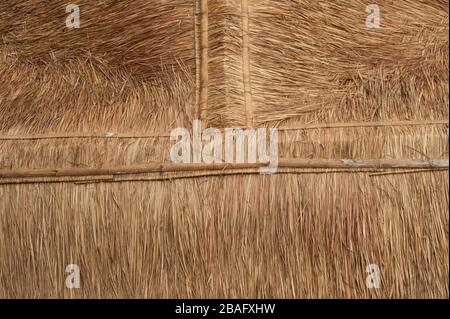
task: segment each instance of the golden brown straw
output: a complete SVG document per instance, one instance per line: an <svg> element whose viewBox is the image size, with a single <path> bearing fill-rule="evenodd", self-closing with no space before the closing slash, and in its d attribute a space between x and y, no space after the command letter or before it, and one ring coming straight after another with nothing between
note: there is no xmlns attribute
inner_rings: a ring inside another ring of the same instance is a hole
<svg viewBox="0 0 450 319"><path fill-rule="evenodd" d="M449 114L449 0L379 0L381 28L367 28L367 1L265 0L76 0L81 10L80 29L66 28L66 0L31 1L1 0L0 13L0 298L449 298L449 168L448 120ZM279 167L276 174L260 174L261 164L174 164L170 157L170 133L175 127L192 131L193 120L202 119L203 128L278 128ZM81 289L68 289L65 284L68 264L80 265ZM381 288L371 290L367 285L367 267L376 263L381 273Z"/></svg>

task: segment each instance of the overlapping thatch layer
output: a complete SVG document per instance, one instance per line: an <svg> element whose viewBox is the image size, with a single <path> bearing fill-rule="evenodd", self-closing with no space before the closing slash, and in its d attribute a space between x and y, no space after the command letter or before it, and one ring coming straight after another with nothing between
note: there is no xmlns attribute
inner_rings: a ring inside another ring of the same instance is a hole
<svg viewBox="0 0 450 319"><path fill-rule="evenodd" d="M136 182L84 185L62 184L10 185L1 187L0 215L2 254L0 265L2 272L0 294L4 296L55 297L371 297L443 297L447 296L448 264L448 212L445 205L448 201L448 172L371 176L367 173L329 173L312 172L300 175L214 177L161 182ZM65 266L73 261L81 267L82 288L73 292L64 287ZM366 266L371 263L379 264L382 275L382 289L369 291L366 287Z"/></svg>

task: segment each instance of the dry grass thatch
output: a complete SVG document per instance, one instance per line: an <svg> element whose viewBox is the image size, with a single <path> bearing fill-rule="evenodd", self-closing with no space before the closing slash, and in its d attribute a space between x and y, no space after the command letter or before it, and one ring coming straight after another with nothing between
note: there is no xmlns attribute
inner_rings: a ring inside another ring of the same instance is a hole
<svg viewBox="0 0 450 319"><path fill-rule="evenodd" d="M361 0L335 1L297 0L176 0L76 1L81 9L81 29L66 29L65 0L2 0L0 7L0 281L0 297L132 297L192 297L381 298L448 297L449 264L448 259L448 122L448 0L380 0L381 29L368 29L365 25L367 3ZM170 131L176 127L190 127L197 117L207 127L279 127L280 169L276 175L259 175L256 165L182 168L169 163ZM66 264L79 264L82 277L82 289L70 290L64 286ZM380 265L383 287L374 290L366 289L366 265L373 263ZM337 166L341 159L361 160L371 164L361 168ZM385 168L393 163L414 163L416 167Z"/></svg>

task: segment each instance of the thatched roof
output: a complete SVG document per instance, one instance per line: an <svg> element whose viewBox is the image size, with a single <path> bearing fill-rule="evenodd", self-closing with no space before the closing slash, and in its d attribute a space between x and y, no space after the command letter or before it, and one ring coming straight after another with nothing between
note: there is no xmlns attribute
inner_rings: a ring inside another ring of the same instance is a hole
<svg viewBox="0 0 450 319"><path fill-rule="evenodd" d="M381 11L381 28L370 29L365 25L367 4L362 1L222 0L76 1L81 9L80 29L66 28L65 0L33 1L3 0L0 4L0 281L0 297L441 297L448 297L449 266L448 261L448 69L448 0L377 1ZM258 165L178 165L170 162L170 131L177 127L191 128L194 119L201 119L204 127L278 127L280 167L276 175L259 175ZM71 291L64 287L65 267L73 262L82 268L82 289ZM366 287L366 266L379 264L383 288L371 290Z"/></svg>

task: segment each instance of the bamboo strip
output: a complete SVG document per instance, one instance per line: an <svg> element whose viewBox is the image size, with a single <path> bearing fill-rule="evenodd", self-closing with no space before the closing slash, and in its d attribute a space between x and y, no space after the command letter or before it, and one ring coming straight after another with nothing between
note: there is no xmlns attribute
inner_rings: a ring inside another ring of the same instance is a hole
<svg viewBox="0 0 450 319"><path fill-rule="evenodd" d="M206 120L206 115L208 104L208 97L209 75L209 21L208 0L200 0L200 25L201 23L200 32L201 30L200 39L200 49L201 53L200 70L200 108L199 112L200 114L200 119L204 121L204 125L207 125Z"/></svg>
<svg viewBox="0 0 450 319"><path fill-rule="evenodd" d="M202 58L201 57L201 9L200 0L194 0L194 44L195 48L196 70L196 88L195 104L196 110L195 108L195 119L199 119L201 114L201 107L200 103L201 97L201 62Z"/></svg>
<svg viewBox="0 0 450 319"><path fill-rule="evenodd" d="M436 125L448 125L450 121L446 120L411 120L409 121L391 121L369 122L356 122L340 123L308 124L300 127L284 128L278 128L279 131L309 130L310 129L333 128L346 128L369 127L376 127L413 126Z"/></svg>
<svg viewBox="0 0 450 319"><path fill-rule="evenodd" d="M153 173L180 172L189 172L227 170L260 168L268 164L266 163L253 163L231 164L227 163L217 164L186 164L164 163L155 163L157 164L134 165L123 167L89 168L67 168L45 169L0 169L0 178L19 178L52 177L88 176L123 175ZM289 159L287 158L279 160L278 168L320 168L324 169L328 168L333 169L347 168L360 169L368 168L377 169L420 168L449 168L449 160L425 160L403 159L370 159L364 160L342 159Z"/></svg>
<svg viewBox="0 0 450 319"><path fill-rule="evenodd" d="M32 140L55 139L66 139L89 138L127 139L136 138L170 138L170 135L156 135L149 133L129 133L107 132L88 132L86 133L53 133L29 135L0 135L0 140ZM299 127L278 128L278 131L284 131L307 130L327 128L346 128L369 127L380 127L413 126L436 125L447 125L449 124L448 120L431 120L427 121L410 121L364 122L335 123L325 124L309 124Z"/></svg>
<svg viewBox="0 0 450 319"><path fill-rule="evenodd" d="M242 26L242 52L243 74L244 98L246 119L246 123L247 127L253 127L253 115L254 113L252 103L251 81L250 78L250 67L249 46L250 48L249 39L249 7L248 0L242 0L241 4Z"/></svg>
<svg viewBox="0 0 450 319"><path fill-rule="evenodd" d="M110 175L111 176L103 176L100 175L96 176L77 176L55 177L49 177L27 178L14 178L0 179L0 185L7 185L30 184L43 184L64 183L73 183L77 184L88 183L97 183L109 181L114 181L114 176Z"/></svg>
<svg viewBox="0 0 450 319"><path fill-rule="evenodd" d="M79 138L83 139L88 138L124 139L137 138L170 138L170 135L160 135L132 133L101 132L94 132L88 133L50 133L46 134L26 135L0 135L0 140L34 140L57 139L75 139Z"/></svg>
<svg viewBox="0 0 450 319"><path fill-rule="evenodd" d="M199 173L196 172L189 174L155 176L123 177L118 178L113 176L81 177L66 177L40 178L4 179L0 180L0 185L40 184L61 183L73 183L76 185L81 185L105 183L143 182L160 181L168 181L184 179L226 176L259 175L260 173L258 169L237 169L232 171L210 171ZM371 177L383 176L388 175L435 172L445 171L449 169L442 168L420 169L407 169L399 171L393 170L388 171L379 169L362 169L343 168L339 169L280 169L274 174L281 175L294 175L317 174L348 174L350 173L367 174Z"/></svg>
<svg viewBox="0 0 450 319"><path fill-rule="evenodd" d="M162 163L139 165L133 165L122 167L88 168L66 168L44 169L0 169L0 178L22 178L45 177L67 177L72 176L125 175L136 174L155 173L197 171L215 170L238 169L258 168L262 167L265 163L256 163L230 164L226 163L220 164L196 164L198 163L188 164Z"/></svg>
<svg viewBox="0 0 450 319"><path fill-rule="evenodd" d="M449 169L443 168L432 168L428 169L408 169L396 171L397 170L391 171L385 171L370 173L369 176L371 177L375 177L391 175L411 174L418 173L433 172L442 171L446 171Z"/></svg>
<svg viewBox="0 0 450 319"><path fill-rule="evenodd" d="M77 181L74 183L80 185L84 184L103 183L139 182L154 181L161 181L208 177L227 176L257 175L261 175L258 169L245 169L243 170L237 169L232 171L224 171L216 172L212 171L200 173L159 176L148 176L127 178L116 178L109 180L89 180ZM349 169L340 169L336 170L324 169L319 170L289 169L280 169L274 174L281 175L289 175L320 174L343 173L374 173L381 171L378 169L365 169L361 170Z"/></svg>
<svg viewBox="0 0 450 319"><path fill-rule="evenodd" d="M426 160L404 159L367 159L363 160L345 159L280 159L278 167L283 168L377 168L381 169L412 168L448 168L449 164L448 159L442 160Z"/></svg>

